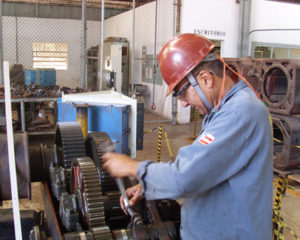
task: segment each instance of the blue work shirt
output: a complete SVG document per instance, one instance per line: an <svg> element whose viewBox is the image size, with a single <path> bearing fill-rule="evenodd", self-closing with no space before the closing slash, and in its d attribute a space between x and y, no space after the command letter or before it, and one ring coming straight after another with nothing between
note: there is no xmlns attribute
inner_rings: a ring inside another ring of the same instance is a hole
<svg viewBox="0 0 300 240"><path fill-rule="evenodd" d="M148 199L162 199L166 198L175 199L182 198L181 217L181 239L190 240L194 239L209 240L251 240L272 240L272 210L273 150L272 133L267 109L248 86L241 80L226 95L222 100L218 112L216 107L204 118L201 132L197 139L192 144L181 148L175 162L161 163L154 163L150 161L141 162L138 166L138 178L143 187L143 194Z"/></svg>

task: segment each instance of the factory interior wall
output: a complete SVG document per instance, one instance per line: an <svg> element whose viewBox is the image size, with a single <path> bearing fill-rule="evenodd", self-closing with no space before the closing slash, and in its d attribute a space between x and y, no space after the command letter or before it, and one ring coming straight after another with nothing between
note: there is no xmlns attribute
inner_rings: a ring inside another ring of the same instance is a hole
<svg viewBox="0 0 300 240"><path fill-rule="evenodd" d="M57 42L68 43L68 70L57 70L56 75L57 85L71 87L71 88L80 87L80 60L81 38L81 20L53 19L40 18L18 17L19 18L3 16L2 18L3 24L3 59L12 65L18 63L23 65L25 69L33 69L32 56L33 56L32 47L33 42ZM99 44L100 40L100 21L87 21L87 47ZM18 55L16 52L18 49Z"/></svg>
<svg viewBox="0 0 300 240"><path fill-rule="evenodd" d="M212 40L221 40L221 57L237 57L238 34L239 14L240 5L231 0L209 0L211 1L203 0L182 0L181 19L181 33L197 33L206 37ZM178 122L185 123L190 121L190 107L184 108L178 103Z"/></svg>
<svg viewBox="0 0 300 240"><path fill-rule="evenodd" d="M130 83L147 85L148 89L148 95L145 101L145 107L149 109L153 102L153 83L142 82L142 49L143 45L147 48L147 52L154 53L155 31L155 2L151 2L135 9L135 30L134 63L134 77L132 81L131 67L130 68ZM158 14L157 21L157 33L156 54L158 54L165 42L173 36L173 0L158 0L157 3ZM105 38L110 36L119 37L124 37L128 39L131 50L132 48L132 17L133 11L128 11L126 12L105 20L104 33ZM171 97L166 97L167 86L163 81L162 85L155 84L154 89L154 101L156 106L155 113L166 118L171 119L172 115L171 114ZM131 57L132 52L130 49L130 66L131 66L132 56Z"/></svg>
<svg viewBox="0 0 300 240"><path fill-rule="evenodd" d="M255 31L250 34L250 43L254 42L279 44L290 45L298 45L300 48L300 30L299 26L300 18L300 4L290 3L286 3L271 1L256 0L252 0L252 11L251 20L250 31L258 30L271 29L298 29L293 31ZM250 52L252 48L250 46L249 50ZM251 54L249 51L249 55Z"/></svg>

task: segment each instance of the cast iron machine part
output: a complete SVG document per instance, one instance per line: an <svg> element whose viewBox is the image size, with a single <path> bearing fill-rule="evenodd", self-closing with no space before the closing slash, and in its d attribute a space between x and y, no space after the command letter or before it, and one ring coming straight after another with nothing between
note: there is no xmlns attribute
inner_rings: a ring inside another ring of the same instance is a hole
<svg viewBox="0 0 300 240"><path fill-rule="evenodd" d="M300 92L299 75L300 77L300 61L295 59L262 59L262 77L261 86L263 101L267 103L270 112L278 114L291 115L300 113L300 100L299 96Z"/></svg>
<svg viewBox="0 0 300 240"><path fill-rule="evenodd" d="M273 139L274 157L274 166L276 169L283 170L293 169L300 168L300 150L298 146L300 145L300 140L299 136L300 132L300 118L293 116L288 116L276 114L272 113L273 131L274 141Z"/></svg>

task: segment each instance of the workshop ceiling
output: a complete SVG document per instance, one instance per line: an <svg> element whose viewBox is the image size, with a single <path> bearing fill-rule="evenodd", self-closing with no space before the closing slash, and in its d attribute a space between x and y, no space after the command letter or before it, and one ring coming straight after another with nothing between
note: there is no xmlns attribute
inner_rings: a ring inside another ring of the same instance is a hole
<svg viewBox="0 0 300 240"><path fill-rule="evenodd" d="M79 0L5 0L3 2L25 3L55 5L68 6L81 6L83 1ZM123 9L124 11L132 9L133 4L133 0L104 0L105 8L116 9ZM102 5L102 0L86 0L88 8L89 7L101 7ZM135 2L135 6L138 7L142 5L156 0L136 0Z"/></svg>

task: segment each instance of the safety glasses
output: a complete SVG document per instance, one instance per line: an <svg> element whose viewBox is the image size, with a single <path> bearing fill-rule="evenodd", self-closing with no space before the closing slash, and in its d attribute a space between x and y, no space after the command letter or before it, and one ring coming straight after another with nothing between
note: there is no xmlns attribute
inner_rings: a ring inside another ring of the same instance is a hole
<svg viewBox="0 0 300 240"><path fill-rule="evenodd" d="M178 91L173 93L173 96L176 97L181 96L185 96L185 93L187 89L191 84L189 81L185 84L184 84L182 88Z"/></svg>

